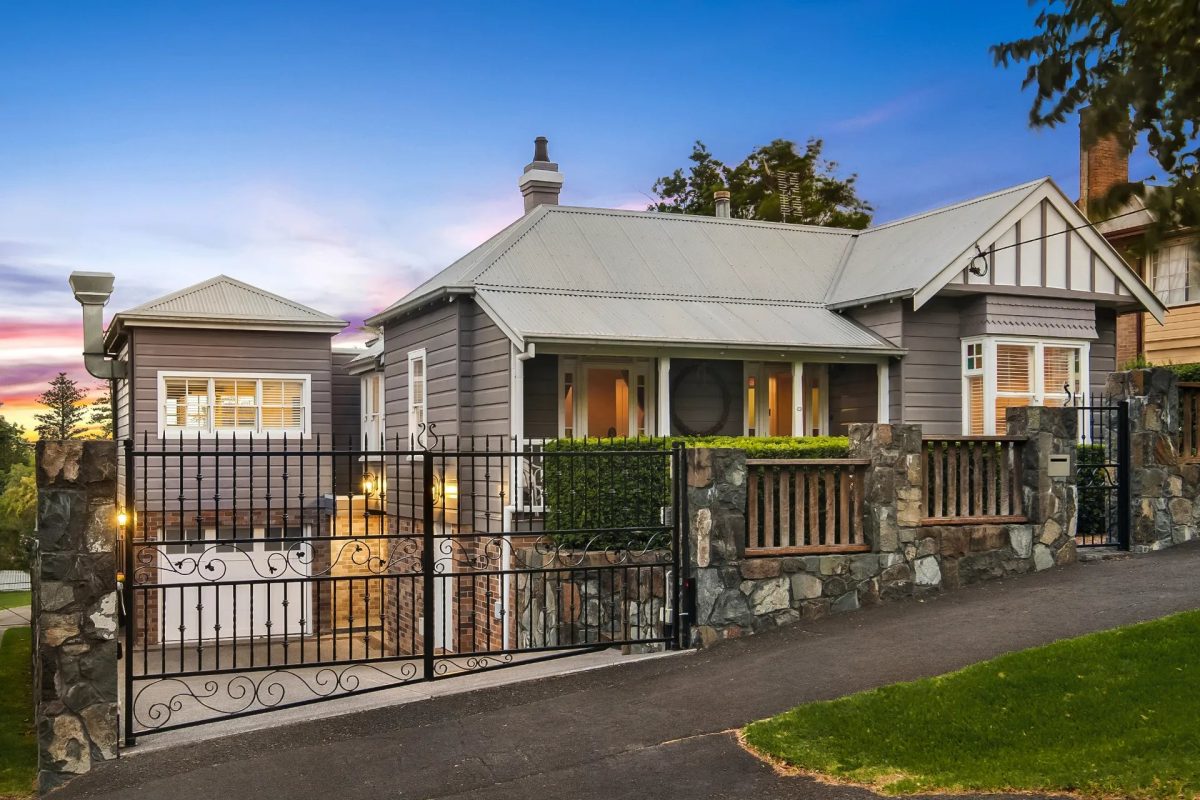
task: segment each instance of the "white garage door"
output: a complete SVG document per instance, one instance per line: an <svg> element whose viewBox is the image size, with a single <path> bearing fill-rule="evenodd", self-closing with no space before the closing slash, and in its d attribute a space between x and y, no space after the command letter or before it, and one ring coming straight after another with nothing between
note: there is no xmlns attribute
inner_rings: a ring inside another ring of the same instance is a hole
<svg viewBox="0 0 1200 800"><path fill-rule="evenodd" d="M312 584L302 580L309 575L310 543L288 542L302 536L300 528L255 529L253 540L231 545L165 545L160 559L183 564L179 569L165 568L160 570L160 582L165 585L160 598L160 612L164 627L163 638L166 642L242 639L307 635L312 634ZM216 530L204 530L204 539L216 540ZM213 581L200 586L188 585L208 580Z"/></svg>

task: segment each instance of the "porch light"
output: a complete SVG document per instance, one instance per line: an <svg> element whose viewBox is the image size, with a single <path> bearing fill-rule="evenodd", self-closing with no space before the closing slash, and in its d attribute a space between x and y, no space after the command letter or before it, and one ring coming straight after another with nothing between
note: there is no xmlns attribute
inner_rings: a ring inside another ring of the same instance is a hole
<svg viewBox="0 0 1200 800"><path fill-rule="evenodd" d="M123 528L127 525L128 521L128 516L125 511L121 511L117 513L116 520L119 527Z"/></svg>
<svg viewBox="0 0 1200 800"><path fill-rule="evenodd" d="M458 496L458 487L456 482L447 480L444 485L444 495L447 500L457 500Z"/></svg>
<svg viewBox="0 0 1200 800"><path fill-rule="evenodd" d="M364 473L362 481L362 485L363 495L370 496L373 494L375 487L373 474L369 473Z"/></svg>

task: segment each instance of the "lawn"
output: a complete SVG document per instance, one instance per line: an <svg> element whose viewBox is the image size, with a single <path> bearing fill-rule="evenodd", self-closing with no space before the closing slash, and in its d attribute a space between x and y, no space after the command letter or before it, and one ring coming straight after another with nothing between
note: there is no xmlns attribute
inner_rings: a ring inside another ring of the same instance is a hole
<svg viewBox="0 0 1200 800"><path fill-rule="evenodd" d="M33 731L32 686L30 665L31 637L30 627L8 629L0 642L0 798L32 798L37 769L37 746Z"/></svg>
<svg viewBox="0 0 1200 800"><path fill-rule="evenodd" d="M31 593L28 589L23 591L10 591L0 592L0 609L4 609L29 606L31 602Z"/></svg>
<svg viewBox="0 0 1200 800"><path fill-rule="evenodd" d="M828 779L862 784L889 794L947 791L1062 791L1090 797L1193 798L1200 796L1200 612L1187 612L1158 620L1013 653L944 676L889 686L832 701L805 705L745 728L745 742L759 753Z"/></svg>

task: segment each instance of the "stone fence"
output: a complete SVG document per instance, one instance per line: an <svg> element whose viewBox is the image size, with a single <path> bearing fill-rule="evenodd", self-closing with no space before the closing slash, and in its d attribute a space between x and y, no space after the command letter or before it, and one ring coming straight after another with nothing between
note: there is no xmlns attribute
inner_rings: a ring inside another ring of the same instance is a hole
<svg viewBox="0 0 1200 800"><path fill-rule="evenodd" d="M115 504L117 465L114 441L39 441L36 456L36 476L38 492L37 563L32 575L34 602L34 678L35 718L39 748L39 790L45 792L90 769L94 762L116 758L118 741L117 616L118 602L114 553L117 529Z"/></svg>
<svg viewBox="0 0 1200 800"><path fill-rule="evenodd" d="M693 644L700 645L764 630L797 620L952 588L992 578L1046 569L1075 560L1076 488L1074 474L1077 411L1067 409L1019 408L1008 410L1008 433L1027 438L1022 451L1021 488L1026 521L1010 524L924 525L923 442L919 425L851 425L850 458L869 459L864 490L866 536L871 552L746 558L744 553L747 525L747 469L745 453L730 449L688 450L688 500L691 550L694 555L696 592ZM1049 456L1066 454L1070 470L1064 477L1050 478Z"/></svg>

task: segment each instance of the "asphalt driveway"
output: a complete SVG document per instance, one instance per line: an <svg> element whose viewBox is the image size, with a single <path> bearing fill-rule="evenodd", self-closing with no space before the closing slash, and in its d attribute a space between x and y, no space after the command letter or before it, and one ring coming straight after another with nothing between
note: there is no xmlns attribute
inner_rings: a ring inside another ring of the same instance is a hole
<svg viewBox="0 0 1200 800"><path fill-rule="evenodd" d="M798 625L681 657L653 660L280 727L126 757L75 780L53 797L194 800L214 798L547 798L873 798L869 792L780 776L739 749L730 730L803 702L830 698L889 683L942 673L1008 651L1200 607L1200 546L1184 546L1155 555L1053 569L1038 575L993 582L924 601L894 604Z"/></svg>

